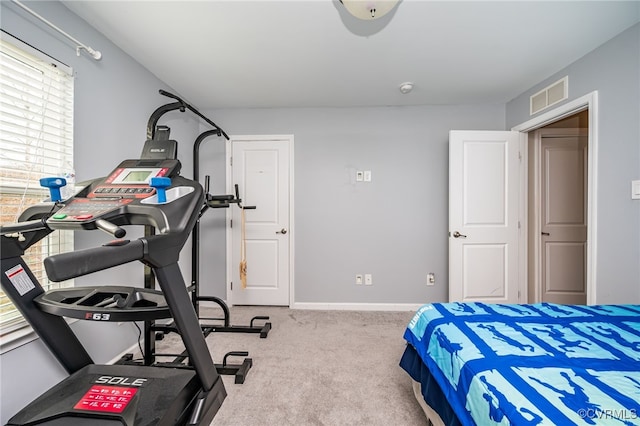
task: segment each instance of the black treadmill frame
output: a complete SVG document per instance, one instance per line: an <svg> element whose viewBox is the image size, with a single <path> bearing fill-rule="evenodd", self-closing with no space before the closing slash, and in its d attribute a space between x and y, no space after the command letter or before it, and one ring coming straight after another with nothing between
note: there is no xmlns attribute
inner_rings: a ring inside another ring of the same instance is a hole
<svg viewBox="0 0 640 426"><path fill-rule="evenodd" d="M226 390L210 354L196 314L191 303L187 288L177 262L181 250L195 222L204 198L203 189L198 183L175 175L172 186L191 186L193 190L180 206L170 203L159 206L163 211L161 216L165 221L163 234L149 235L125 244L111 244L52 256L44 260L49 276L73 278L136 260L140 260L147 265L157 280L186 349L190 363L201 389L190 401L194 404L187 408L190 412L187 424L192 425L209 424L217 412L226 396ZM98 221L106 222L114 233L122 231L117 225L136 224L151 228L147 223L157 223L156 211L145 207L126 207L108 212L87 222L57 224L46 220L55 212L65 207L64 203L43 203L26 209L19 218L27 238L21 239L5 235L20 229L20 223L1 227L1 284L6 293L68 373L73 374L95 364L66 322L62 317L41 311L33 300L43 294L44 290L22 258L25 250L45 237L55 229L106 229L98 225ZM17 268L15 274L26 274L32 285L28 291L18 291L7 271ZM95 179L89 183L67 203L76 198L85 198L102 179ZM24 417L24 413L29 411L30 404L12 418ZM110 415L92 413L106 419ZM97 264L92 264L91 259L101 259ZM184 212L190 212L188 218Z"/></svg>

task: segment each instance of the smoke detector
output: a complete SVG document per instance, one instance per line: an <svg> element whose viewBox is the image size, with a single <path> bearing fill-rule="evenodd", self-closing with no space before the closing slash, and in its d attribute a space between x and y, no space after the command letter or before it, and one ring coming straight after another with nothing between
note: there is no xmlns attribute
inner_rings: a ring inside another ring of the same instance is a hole
<svg viewBox="0 0 640 426"><path fill-rule="evenodd" d="M414 86L415 85L411 82L404 82L406 83L402 83L399 87L400 92L404 94L407 94L411 92Z"/></svg>

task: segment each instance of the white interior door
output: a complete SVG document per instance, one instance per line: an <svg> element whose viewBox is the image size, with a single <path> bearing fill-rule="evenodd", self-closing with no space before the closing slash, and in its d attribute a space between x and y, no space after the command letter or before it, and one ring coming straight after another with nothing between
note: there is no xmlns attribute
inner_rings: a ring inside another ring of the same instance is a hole
<svg viewBox="0 0 640 426"><path fill-rule="evenodd" d="M290 209L292 201L291 181L292 138L268 139L269 138L235 139L231 139L231 183L239 185L239 192L244 206L256 206L256 209L245 209L245 236L247 271L246 288L241 283L239 271L242 242L241 209L232 208L231 249L231 303L235 305L273 305L288 306L290 301L292 219Z"/></svg>
<svg viewBox="0 0 640 426"><path fill-rule="evenodd" d="M541 144L541 217L541 275L541 301L553 303L572 304L586 304L587 298L586 285L587 237L587 178L587 136L550 137L542 135Z"/></svg>
<svg viewBox="0 0 640 426"><path fill-rule="evenodd" d="M449 298L451 302L465 302L478 301L492 303L518 303L520 283L519 235L520 157L520 133L508 131L451 131L449 138L450 149L449 162Z"/></svg>

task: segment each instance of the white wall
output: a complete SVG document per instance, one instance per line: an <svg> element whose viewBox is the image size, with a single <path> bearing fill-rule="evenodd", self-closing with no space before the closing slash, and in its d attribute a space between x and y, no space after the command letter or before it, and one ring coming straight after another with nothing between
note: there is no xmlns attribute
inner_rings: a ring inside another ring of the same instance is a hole
<svg viewBox="0 0 640 426"><path fill-rule="evenodd" d="M597 203L597 253L596 274L597 288L596 303L640 303L640 201L631 199L631 181L640 179L640 24L637 24L569 66L533 87L507 104L507 128L511 127L529 120L529 97L549 84L569 75L569 101L598 90L598 114Z"/></svg>

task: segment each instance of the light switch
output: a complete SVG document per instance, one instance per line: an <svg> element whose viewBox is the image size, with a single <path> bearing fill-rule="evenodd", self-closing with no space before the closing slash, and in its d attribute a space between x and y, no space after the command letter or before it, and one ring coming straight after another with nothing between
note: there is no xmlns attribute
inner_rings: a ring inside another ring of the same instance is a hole
<svg viewBox="0 0 640 426"><path fill-rule="evenodd" d="M632 181L632 191L631 198L634 199L640 199L640 180L634 180L636 181Z"/></svg>
<svg viewBox="0 0 640 426"><path fill-rule="evenodd" d="M356 180L357 182L361 182L363 181L363 177L364 175L363 171L356 171Z"/></svg>
<svg viewBox="0 0 640 426"><path fill-rule="evenodd" d="M371 171L369 170L365 170L364 173L364 181L367 182L371 182Z"/></svg>

